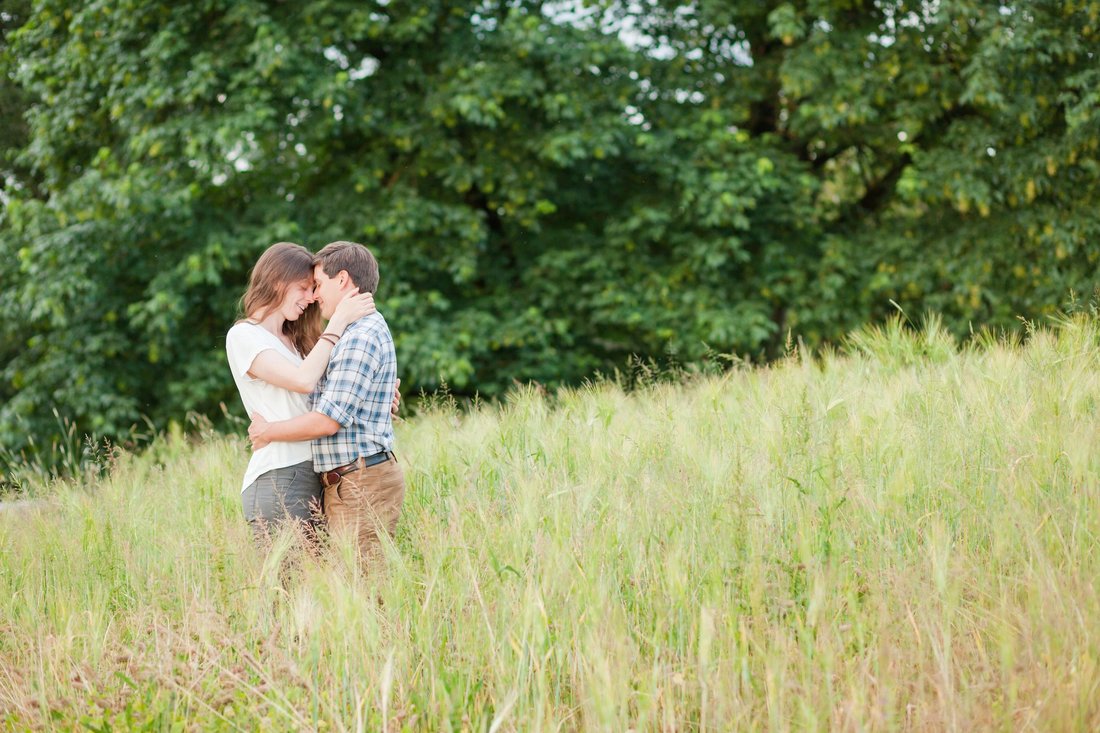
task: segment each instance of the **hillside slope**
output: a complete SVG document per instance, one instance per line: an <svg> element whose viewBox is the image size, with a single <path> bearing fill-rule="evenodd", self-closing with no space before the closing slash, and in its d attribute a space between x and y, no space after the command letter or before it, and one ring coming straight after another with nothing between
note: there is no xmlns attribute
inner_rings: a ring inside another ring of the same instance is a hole
<svg viewBox="0 0 1100 733"><path fill-rule="evenodd" d="M654 385L629 394L608 383L546 397L533 388L516 392L505 404L461 414L441 408L399 426L399 452L410 485L405 510L385 571L362 580L350 566L348 547L280 572L293 538L284 536L267 559L256 554L240 514L237 491L247 455L241 438L210 435L198 443L167 435L141 456L120 455L108 479L92 487L59 487L41 507L0 516L0 722L14 726L166 727L178 722L205 728L280 728L474 730L788 730L1080 730L1100 728L1100 452L1100 334L1095 323L1075 320L1017 346L994 343L961 351L934 326L915 334L893 327L856 336L849 356L792 357L772 367Z"/></svg>

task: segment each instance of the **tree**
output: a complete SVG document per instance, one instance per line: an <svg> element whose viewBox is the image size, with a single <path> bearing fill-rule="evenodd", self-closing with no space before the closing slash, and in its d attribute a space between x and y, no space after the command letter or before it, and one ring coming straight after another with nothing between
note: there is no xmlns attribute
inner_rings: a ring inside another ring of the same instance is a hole
<svg viewBox="0 0 1100 733"><path fill-rule="evenodd" d="M678 3L652 3L631 21L684 61L676 86L694 93L700 108L726 109L737 131L773 143L818 186L813 221L823 234L817 259L807 261L810 288L799 298L785 291L775 305L808 340L835 339L857 324L887 316L894 300L912 311L935 310L960 334L972 324L1010 327L1020 314L1031 317L1060 308L1072 288L1087 295L1096 289L1100 226L1095 154L1100 136L1098 38L1100 3L847 0L757 3L700 1L686 8Z"/></svg>
<svg viewBox="0 0 1100 733"><path fill-rule="evenodd" d="M218 415L220 403L238 409L222 346L250 265L275 240L315 246L348 238L371 245L382 263L381 307L394 329L404 385L498 395L516 380L560 384L624 366L631 354L693 363L712 352L775 356L791 330L812 343L838 338L855 325L889 313L891 298L911 312L935 308L960 332L971 322L1004 325L1059 305L1070 286L1087 293L1096 285L1097 4L866 1L584 3L318 0L302 3L214 0L192 3L39 0L5 20L5 97L24 111L7 164L24 183L7 193L0 251L13 268L5 274L0 444L17 448L56 429L51 407L94 435L120 435L144 414L158 426L192 411Z"/></svg>

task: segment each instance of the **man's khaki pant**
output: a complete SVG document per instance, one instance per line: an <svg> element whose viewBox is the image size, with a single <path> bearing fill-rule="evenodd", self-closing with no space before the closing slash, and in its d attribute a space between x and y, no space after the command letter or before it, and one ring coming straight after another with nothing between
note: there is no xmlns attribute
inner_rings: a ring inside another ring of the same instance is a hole
<svg viewBox="0 0 1100 733"><path fill-rule="evenodd" d="M405 492L404 472L395 457L387 461L344 474L339 481L324 488L323 508L330 534L338 538L350 537L356 540L360 559L366 565L378 559L381 549L381 532L393 535L399 518Z"/></svg>

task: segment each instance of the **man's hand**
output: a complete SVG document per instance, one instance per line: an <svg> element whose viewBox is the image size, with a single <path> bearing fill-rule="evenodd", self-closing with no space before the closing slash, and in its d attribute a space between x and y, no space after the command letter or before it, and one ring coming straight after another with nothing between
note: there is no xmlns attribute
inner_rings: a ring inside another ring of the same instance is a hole
<svg viewBox="0 0 1100 733"><path fill-rule="evenodd" d="M248 433L254 452L266 447L271 441L264 436L267 431L270 424L263 416L258 413L252 413L250 416L252 421L248 429Z"/></svg>
<svg viewBox="0 0 1100 733"><path fill-rule="evenodd" d="M394 419L398 418L398 414L401 396L399 390L401 381L399 377L396 381L393 399L391 405L390 417Z"/></svg>

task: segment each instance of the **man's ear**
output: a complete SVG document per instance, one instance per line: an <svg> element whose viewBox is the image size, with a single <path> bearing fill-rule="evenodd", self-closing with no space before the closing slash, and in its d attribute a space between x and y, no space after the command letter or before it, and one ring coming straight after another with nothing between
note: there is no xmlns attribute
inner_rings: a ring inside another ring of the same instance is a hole
<svg viewBox="0 0 1100 733"><path fill-rule="evenodd" d="M342 289L348 285L351 281L350 274L346 270L342 270L337 273L337 278L339 282L339 287Z"/></svg>

